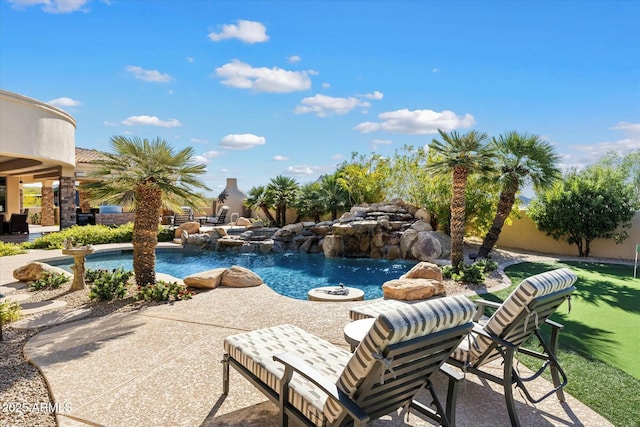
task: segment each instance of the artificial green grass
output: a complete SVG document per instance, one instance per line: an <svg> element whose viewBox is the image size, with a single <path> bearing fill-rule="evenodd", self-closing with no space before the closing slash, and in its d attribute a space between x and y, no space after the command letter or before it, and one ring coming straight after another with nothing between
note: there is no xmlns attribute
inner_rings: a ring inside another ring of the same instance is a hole
<svg viewBox="0 0 640 427"><path fill-rule="evenodd" d="M508 267L505 272L514 285L497 293L482 295L484 299L503 301L521 280L532 275L562 267L570 267L579 277L571 302L571 313L565 302L551 318L564 325L560 338L559 359L569 378L566 390L571 394L617 426L640 426L640 393L640 361L637 354L640 337L640 279L633 279L633 266L578 262L558 263L524 263ZM529 365L534 361L523 359L523 363ZM535 365L529 367L537 369Z"/></svg>

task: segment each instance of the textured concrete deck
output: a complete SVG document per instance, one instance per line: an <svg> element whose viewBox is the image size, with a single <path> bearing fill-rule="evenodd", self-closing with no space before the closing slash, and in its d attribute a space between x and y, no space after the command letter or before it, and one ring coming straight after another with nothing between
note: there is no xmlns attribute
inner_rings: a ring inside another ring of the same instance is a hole
<svg viewBox="0 0 640 427"><path fill-rule="evenodd" d="M343 338L343 328L348 322L349 307L369 302L326 303L295 300L281 296L266 286L245 289L218 288L198 295L193 299L174 304L150 307L134 312L80 320L51 328L33 337L25 346L24 355L41 370L49 386L54 403L58 403L57 421L61 427L72 426L274 426L278 425L277 408L232 368L230 394L225 397L221 393L223 338L232 334L285 323L294 324L335 344L348 348ZM483 381L472 375L467 375L467 379L460 387L457 409L457 420L459 426L508 426L509 420L502 394L496 385ZM517 409L523 426L607 426L612 424L569 395L563 405L552 397L533 408L516 390ZM60 256L58 251L35 251L29 254L0 259L0 285L12 285L11 271L29 260ZM376 426L428 426L433 424L413 413L406 421L399 412L372 423ZM542 388L551 386L545 380L537 380L535 384ZM436 378L437 385L444 396L443 378ZM423 402L431 403L426 396L420 396Z"/></svg>

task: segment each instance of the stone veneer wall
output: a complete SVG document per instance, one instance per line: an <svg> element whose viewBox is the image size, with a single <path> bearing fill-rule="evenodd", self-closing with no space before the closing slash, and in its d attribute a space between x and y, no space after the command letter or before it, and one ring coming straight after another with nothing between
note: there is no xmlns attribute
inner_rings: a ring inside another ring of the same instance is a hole
<svg viewBox="0 0 640 427"><path fill-rule="evenodd" d="M59 195L60 219L60 228L62 229L70 227L76 224L76 220L75 191L74 178L70 177L60 177L59 182L60 182Z"/></svg>
<svg viewBox="0 0 640 427"><path fill-rule="evenodd" d="M100 213L95 214L95 220L96 224L111 225L122 225L134 221L134 212L128 212L126 213L120 213L98 214Z"/></svg>
<svg viewBox="0 0 640 427"><path fill-rule="evenodd" d="M41 190L41 207L42 205L41 214L41 226L51 226L55 225L54 202L54 189L50 186L43 186Z"/></svg>

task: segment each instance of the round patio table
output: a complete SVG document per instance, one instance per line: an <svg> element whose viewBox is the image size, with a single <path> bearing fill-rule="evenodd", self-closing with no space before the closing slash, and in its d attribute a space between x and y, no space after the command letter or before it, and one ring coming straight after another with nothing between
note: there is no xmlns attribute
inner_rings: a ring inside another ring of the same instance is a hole
<svg viewBox="0 0 640 427"><path fill-rule="evenodd" d="M346 325L344 329L344 337L347 342L351 347L352 353L372 327L376 319L374 318L366 318L351 322Z"/></svg>
<svg viewBox="0 0 640 427"><path fill-rule="evenodd" d="M364 291L356 288L346 287L327 286L311 289L308 293L308 300L311 301L335 302L354 301L360 301L364 300ZM342 293L342 290L346 290L346 293Z"/></svg>

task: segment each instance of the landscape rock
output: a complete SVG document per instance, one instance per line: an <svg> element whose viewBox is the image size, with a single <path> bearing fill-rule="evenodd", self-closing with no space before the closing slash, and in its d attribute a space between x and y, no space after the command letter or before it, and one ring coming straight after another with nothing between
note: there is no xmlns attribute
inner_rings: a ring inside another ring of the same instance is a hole
<svg viewBox="0 0 640 427"><path fill-rule="evenodd" d="M181 237L183 231L185 231L189 234L195 234L199 233L200 227L200 226L199 222L187 222L180 225L176 228L174 236L177 238L177 237Z"/></svg>
<svg viewBox="0 0 640 427"><path fill-rule="evenodd" d="M344 241L342 236L331 235L327 235L323 240L322 246L323 252L325 257L330 258L335 258L340 257L344 255Z"/></svg>
<svg viewBox="0 0 640 427"><path fill-rule="evenodd" d="M426 279L394 279L384 283L382 287L384 295L384 298L400 300L406 300L410 301L427 299L440 294L444 293L444 285L440 282L436 280Z"/></svg>
<svg viewBox="0 0 640 427"><path fill-rule="evenodd" d="M442 272L439 266L435 264L428 262L421 262L416 265L408 272L401 276L400 279L429 279L436 280L442 283L443 279Z"/></svg>
<svg viewBox="0 0 640 427"><path fill-rule="evenodd" d="M417 239L411 247L411 253L416 260L425 261L440 258L443 251L440 241L430 232L418 232Z"/></svg>
<svg viewBox="0 0 640 427"><path fill-rule="evenodd" d="M187 286L196 288L213 289L220 285L222 276L227 269L225 268L217 268L214 269L193 274L184 278L184 284Z"/></svg>
<svg viewBox="0 0 640 427"><path fill-rule="evenodd" d="M46 272L62 274L70 278L74 275L61 268L49 265L49 264L38 262L31 262L21 267L20 267L13 271L13 276L16 280L24 282L30 282L41 279L44 272Z"/></svg>
<svg viewBox="0 0 640 427"><path fill-rule="evenodd" d="M240 217L235 221L235 225L238 226L242 226L247 227L252 225L251 221L248 219L244 217Z"/></svg>
<svg viewBox="0 0 640 427"><path fill-rule="evenodd" d="M250 287L254 287L263 284L263 280L256 274L252 271L246 268L238 266L233 266L222 273L220 285L224 286L237 288Z"/></svg>

